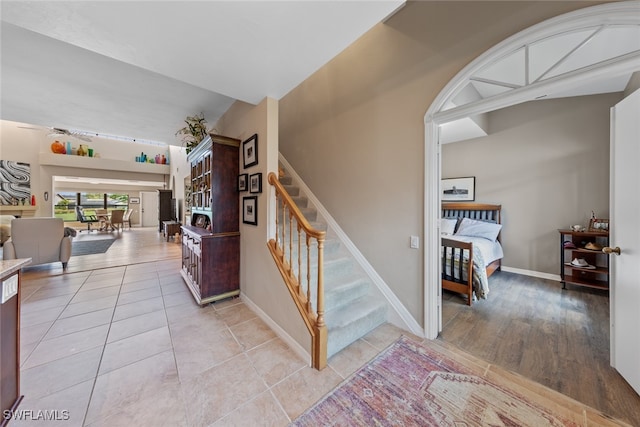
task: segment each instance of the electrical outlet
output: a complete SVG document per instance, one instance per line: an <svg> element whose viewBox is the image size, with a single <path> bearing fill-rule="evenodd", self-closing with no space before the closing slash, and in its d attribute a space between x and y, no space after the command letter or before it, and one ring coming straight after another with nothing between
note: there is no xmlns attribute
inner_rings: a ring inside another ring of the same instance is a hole
<svg viewBox="0 0 640 427"><path fill-rule="evenodd" d="M419 237L417 236L410 236L410 248L417 249L419 248Z"/></svg>
<svg viewBox="0 0 640 427"><path fill-rule="evenodd" d="M4 303L12 297L17 294L18 286L18 275L14 275L9 278L3 281L2 282L2 303Z"/></svg>

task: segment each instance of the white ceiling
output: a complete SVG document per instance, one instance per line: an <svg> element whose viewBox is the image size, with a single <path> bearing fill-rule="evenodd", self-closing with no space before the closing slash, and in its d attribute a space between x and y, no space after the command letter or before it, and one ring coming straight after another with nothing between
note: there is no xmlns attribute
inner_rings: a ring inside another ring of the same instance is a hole
<svg viewBox="0 0 640 427"><path fill-rule="evenodd" d="M203 112L210 126L237 100L255 104L268 97L279 99L375 25L403 6L404 0L360 0L352 1L305 0L299 1L85 1L1 1L1 119L43 126L77 130L181 145L174 133L181 127L186 116Z"/></svg>

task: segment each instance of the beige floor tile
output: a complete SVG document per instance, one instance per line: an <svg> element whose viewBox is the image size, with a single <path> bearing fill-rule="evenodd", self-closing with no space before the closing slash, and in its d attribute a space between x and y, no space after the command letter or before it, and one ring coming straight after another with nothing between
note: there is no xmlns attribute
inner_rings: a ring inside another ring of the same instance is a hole
<svg viewBox="0 0 640 427"><path fill-rule="evenodd" d="M94 379L96 377L102 353L102 347L95 347L92 349L78 353L27 369L22 370L21 375L21 393L36 398L40 398L59 391L82 382Z"/></svg>
<svg viewBox="0 0 640 427"><path fill-rule="evenodd" d="M71 304L74 304L82 302L92 301L103 298L115 296L119 294L120 290L119 286L113 286L90 289L83 286L74 296L72 300L71 299Z"/></svg>
<svg viewBox="0 0 640 427"><path fill-rule="evenodd" d="M210 305L202 307L197 304L192 297L189 301L179 305L174 306L170 306L166 308L166 312L169 324L172 324L180 321L185 318L191 318L205 315L210 311L213 315L213 310Z"/></svg>
<svg viewBox="0 0 640 427"><path fill-rule="evenodd" d="M162 327L167 325L166 314L161 310L160 310L131 317L118 321L112 323L107 341L108 343L126 338L148 331Z"/></svg>
<svg viewBox="0 0 640 427"><path fill-rule="evenodd" d="M128 269L124 276L123 283L127 283L153 279L158 281L158 275L155 270L151 271L140 270L132 272Z"/></svg>
<svg viewBox="0 0 640 427"><path fill-rule="evenodd" d="M20 345L35 343L39 342L44 336L52 325L53 325L54 321L50 321L29 326L21 326L20 331Z"/></svg>
<svg viewBox="0 0 640 427"><path fill-rule="evenodd" d="M171 307L188 303L194 301L191 293L182 285L183 289L181 290L166 294L164 289L162 290L163 294L163 299L166 307Z"/></svg>
<svg viewBox="0 0 640 427"><path fill-rule="evenodd" d="M89 291L87 290L106 288L115 287L119 288L121 285L121 278L104 278L104 279L100 276L96 276L96 278L91 277L87 281L80 289L83 291Z"/></svg>
<svg viewBox="0 0 640 427"><path fill-rule="evenodd" d="M114 315L114 321L122 320L131 317L164 309L163 301L161 297L157 297L130 304L118 305L116 308Z"/></svg>
<svg viewBox="0 0 640 427"><path fill-rule="evenodd" d="M216 332L217 335L209 334L206 338L183 335L172 334L174 351L177 366L180 377L182 381L199 375L211 368L220 364L240 354L242 350L240 346L230 332L226 329Z"/></svg>
<svg viewBox="0 0 640 427"><path fill-rule="evenodd" d="M115 306L118 296L115 295L95 299L76 303L69 304L60 315L60 318L75 316L108 308L112 308Z"/></svg>
<svg viewBox="0 0 640 427"><path fill-rule="evenodd" d="M160 426L173 427L188 427L185 407L180 396L180 388L179 384L170 384L170 385L162 387L155 393L144 396L137 401L123 406L118 412L106 418L97 420L86 427L116 427L147 426L162 427Z"/></svg>
<svg viewBox="0 0 640 427"><path fill-rule="evenodd" d="M36 342L26 344L21 342L20 345L20 363L21 369L24 365L24 364L31 354L35 349L38 344L37 340Z"/></svg>
<svg viewBox="0 0 640 427"><path fill-rule="evenodd" d="M26 394L18 409L23 413L27 415L31 414L32 420L14 421L10 422L11 427L22 426L32 427L39 426L80 427L83 425L85 414L90 397L93 384L93 380L88 380L39 399L32 398ZM38 415L39 411L48 411L49 416L54 417L54 421L48 421L41 419L35 419Z"/></svg>
<svg viewBox="0 0 640 427"><path fill-rule="evenodd" d="M31 295L27 301L33 302L37 300L46 299L59 296L70 295L74 295L82 286L82 284L67 285L63 284L58 287L41 287L35 292Z"/></svg>
<svg viewBox="0 0 640 427"><path fill-rule="evenodd" d="M385 323L364 336L363 339L380 351L383 350L396 341L403 335L412 336L413 335L389 323Z"/></svg>
<svg viewBox="0 0 640 427"><path fill-rule="evenodd" d="M173 354L170 350L112 371L97 378L87 413L86 424L91 423L119 412L122 407L135 404L153 394L163 387L177 384L178 379Z"/></svg>
<svg viewBox="0 0 640 427"><path fill-rule="evenodd" d="M21 313L30 313L35 311L39 311L50 308L61 307L66 306L73 298L74 294L65 294L67 295L56 296L47 298L37 299L29 299L21 301Z"/></svg>
<svg viewBox="0 0 640 427"><path fill-rule="evenodd" d="M187 414L190 424L196 426L206 426L214 422L266 390L266 386L259 376L252 367L246 355L241 354L224 363L207 370L200 375L182 383L182 394L187 410Z"/></svg>
<svg viewBox="0 0 640 427"><path fill-rule="evenodd" d="M308 363L302 359L295 353L279 338L275 338L267 342L248 351L247 354L251 360L254 367L261 376L268 386L272 386L295 372L308 365Z"/></svg>
<svg viewBox="0 0 640 427"><path fill-rule="evenodd" d="M146 289L160 287L158 279L146 279L144 280L136 281L123 283L121 290L122 293L126 293Z"/></svg>
<svg viewBox="0 0 640 427"><path fill-rule="evenodd" d="M340 383L342 379L334 370L329 367L319 371L306 366L273 387L272 391L274 395L282 405L288 416L293 420L297 417Z"/></svg>
<svg viewBox="0 0 640 427"><path fill-rule="evenodd" d="M287 426L290 421L286 414L279 403L271 393L268 391L262 393L253 399L211 425L211 427L236 427L255 426L272 427Z"/></svg>
<svg viewBox="0 0 640 427"><path fill-rule="evenodd" d="M230 329L240 344L244 351L247 351L276 337L275 333L259 318L256 317L241 323L231 326Z"/></svg>
<svg viewBox="0 0 640 427"><path fill-rule="evenodd" d="M339 352L328 360L328 364L340 375L344 378L348 377L360 368L377 355L379 351L366 341L360 339Z"/></svg>
<svg viewBox="0 0 640 427"><path fill-rule="evenodd" d="M118 299L118 305L122 305L134 303L154 298L161 296L161 291L159 286L154 287L142 289L124 293L121 293Z"/></svg>
<svg viewBox="0 0 640 427"><path fill-rule="evenodd" d="M203 309L203 308L198 305L192 297L188 302L184 302L181 304L166 307L165 311L166 313L169 324L173 324L179 322L184 318L188 318L192 314L196 314Z"/></svg>
<svg viewBox="0 0 640 427"><path fill-rule="evenodd" d="M237 304L223 308L216 308L216 312L217 316L225 322L228 326L232 326L257 317L255 313L248 308L245 304L241 303L242 304Z"/></svg>
<svg viewBox="0 0 640 427"><path fill-rule="evenodd" d="M171 340L167 325L163 327L144 332L124 339L109 343L105 347L99 371L99 376L108 372L136 362L166 351L172 348Z"/></svg>
<svg viewBox="0 0 640 427"><path fill-rule="evenodd" d="M75 332L92 328L98 326L111 323L114 307L104 309L74 316L57 319L51 326L44 339L49 339Z"/></svg>
<svg viewBox="0 0 640 427"><path fill-rule="evenodd" d="M98 346L103 346L106 340L109 325L104 325L70 334L55 338L41 341L36 347L23 365L23 368L27 369L36 366L91 349Z"/></svg>
<svg viewBox="0 0 640 427"><path fill-rule="evenodd" d="M50 323L57 319L60 315L65 309L65 306L61 306L59 307L54 307L37 311L29 312L22 312L20 318L20 327L26 327L36 325L44 323Z"/></svg>
<svg viewBox="0 0 640 427"><path fill-rule="evenodd" d="M211 305L216 311L225 309L226 308L240 304L244 305L241 298L236 296L236 297L227 298L213 303Z"/></svg>

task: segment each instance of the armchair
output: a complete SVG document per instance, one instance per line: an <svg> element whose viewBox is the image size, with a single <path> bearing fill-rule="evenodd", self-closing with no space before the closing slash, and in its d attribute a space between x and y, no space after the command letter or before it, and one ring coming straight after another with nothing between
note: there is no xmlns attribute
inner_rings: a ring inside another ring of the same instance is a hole
<svg viewBox="0 0 640 427"><path fill-rule="evenodd" d="M61 262L64 270L71 256L71 237L65 235L63 219L58 218L18 218L11 221L11 237L3 245L3 260L22 258L31 258L34 265L56 262Z"/></svg>

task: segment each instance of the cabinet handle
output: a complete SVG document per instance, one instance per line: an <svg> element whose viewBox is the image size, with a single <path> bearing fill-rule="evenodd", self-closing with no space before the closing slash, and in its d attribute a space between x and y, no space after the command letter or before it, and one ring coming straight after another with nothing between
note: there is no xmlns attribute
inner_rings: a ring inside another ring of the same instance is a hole
<svg viewBox="0 0 640 427"><path fill-rule="evenodd" d="M605 247L601 250L606 254L609 254L614 253L619 256L621 253L621 249L618 247L613 248L609 247Z"/></svg>

